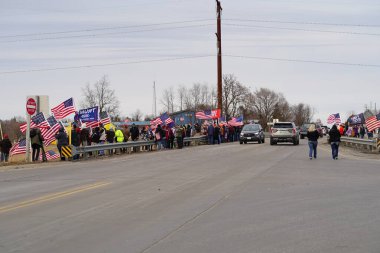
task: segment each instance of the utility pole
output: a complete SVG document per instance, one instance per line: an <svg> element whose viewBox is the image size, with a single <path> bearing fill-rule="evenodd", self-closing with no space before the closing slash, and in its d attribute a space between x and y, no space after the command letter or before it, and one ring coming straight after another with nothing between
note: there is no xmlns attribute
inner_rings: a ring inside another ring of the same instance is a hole
<svg viewBox="0 0 380 253"><path fill-rule="evenodd" d="M156 111L156 89L155 82L153 82L153 110L154 116L155 118L157 114Z"/></svg>
<svg viewBox="0 0 380 253"><path fill-rule="evenodd" d="M217 6L217 34L216 32L217 40L217 70L218 74L217 79L218 79L217 88L218 110L219 108L222 112L222 108L222 60L222 45L221 41L222 37L221 30L221 13L222 9L221 4L219 0L216 0Z"/></svg>

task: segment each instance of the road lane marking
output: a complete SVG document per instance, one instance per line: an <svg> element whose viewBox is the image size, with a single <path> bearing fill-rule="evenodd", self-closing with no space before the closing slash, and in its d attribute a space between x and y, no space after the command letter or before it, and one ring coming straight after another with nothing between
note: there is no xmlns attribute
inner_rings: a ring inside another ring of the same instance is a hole
<svg viewBox="0 0 380 253"><path fill-rule="evenodd" d="M45 202L54 200L72 195L86 191L91 190L102 187L104 187L111 184L111 182L98 182L96 183L87 185L79 187L69 190L61 192L51 194L40 197L33 199L16 203L12 204L2 207L0 207L0 214L14 210L38 204Z"/></svg>

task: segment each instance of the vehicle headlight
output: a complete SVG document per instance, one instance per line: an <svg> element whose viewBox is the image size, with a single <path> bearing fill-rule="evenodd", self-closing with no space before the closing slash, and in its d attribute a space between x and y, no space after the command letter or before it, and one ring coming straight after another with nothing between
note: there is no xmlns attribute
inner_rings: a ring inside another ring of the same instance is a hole
<svg viewBox="0 0 380 253"><path fill-rule="evenodd" d="M241 133L240 136L243 137L244 137L244 133Z"/></svg>

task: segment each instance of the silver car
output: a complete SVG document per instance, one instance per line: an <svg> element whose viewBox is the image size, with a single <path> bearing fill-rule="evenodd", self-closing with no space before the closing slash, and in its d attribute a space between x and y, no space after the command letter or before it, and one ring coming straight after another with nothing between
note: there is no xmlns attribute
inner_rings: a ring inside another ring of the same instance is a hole
<svg viewBox="0 0 380 253"><path fill-rule="evenodd" d="M278 143L279 142L290 142L294 144L295 145L299 145L299 133L294 123L292 122L277 122L276 124L275 122L271 130L270 143L270 145L274 145Z"/></svg>

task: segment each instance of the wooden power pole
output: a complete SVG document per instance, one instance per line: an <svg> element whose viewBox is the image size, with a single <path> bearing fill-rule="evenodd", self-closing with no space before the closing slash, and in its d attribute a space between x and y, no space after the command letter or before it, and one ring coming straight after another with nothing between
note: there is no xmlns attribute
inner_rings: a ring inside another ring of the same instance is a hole
<svg viewBox="0 0 380 253"><path fill-rule="evenodd" d="M216 32L217 40L217 67L217 76L218 81L217 86L217 91L218 105L218 109L222 110L222 60L222 46L221 41L222 37L221 30L221 15L222 9L221 4L219 0L216 0L217 6L217 34Z"/></svg>

